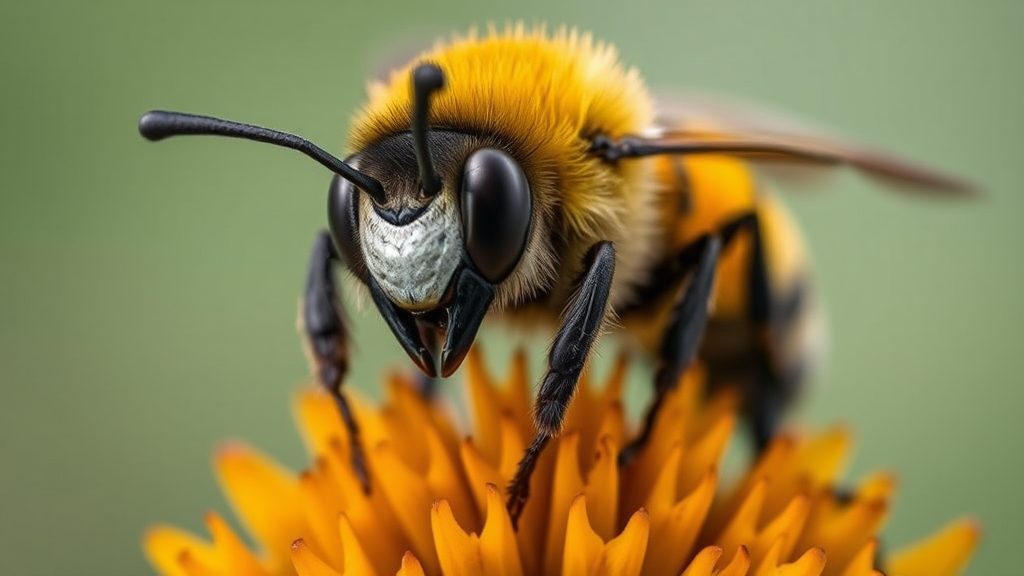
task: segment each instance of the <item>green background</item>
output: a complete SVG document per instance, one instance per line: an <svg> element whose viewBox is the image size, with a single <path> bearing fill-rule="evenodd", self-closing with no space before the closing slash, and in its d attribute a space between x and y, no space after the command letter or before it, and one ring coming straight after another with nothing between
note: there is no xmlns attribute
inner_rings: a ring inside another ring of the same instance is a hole
<svg viewBox="0 0 1024 576"><path fill-rule="evenodd" d="M1022 297L1024 101L1024 2L660 2L417 3L412 6L321 1L288 7L282 2L4 1L0 12L0 574L122 575L150 573L137 544L144 527L160 520L199 530L203 509L226 509L209 469L210 449L225 438L243 438L297 468L304 462L287 401L307 373L294 330L295 306L313 233L323 225L327 173L306 159L274 148L208 139L147 144L134 131L140 112L161 107L229 116L298 132L330 149L340 150L350 114L363 98L363 77L419 42L476 24L513 18L575 24L615 43L656 89L696 88L731 94L791 111L865 142L876 143L972 179L987 191L980 202L940 202L884 193L860 178L841 174L816 190L785 194L813 249L830 316L832 349L829 363L797 416L807 423L850 422L859 438L851 479L880 466L898 471L902 488L886 532L888 545L900 546L963 514L975 514L985 527L984 542L968 573L1015 574L1024 505ZM386 368L404 365L404 357L374 313L357 314L354 381L370 388Z"/></svg>

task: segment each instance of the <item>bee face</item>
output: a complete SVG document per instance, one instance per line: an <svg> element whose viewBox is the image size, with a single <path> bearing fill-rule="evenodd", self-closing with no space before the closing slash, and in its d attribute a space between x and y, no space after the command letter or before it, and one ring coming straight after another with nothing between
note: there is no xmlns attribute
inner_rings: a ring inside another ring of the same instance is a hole
<svg viewBox="0 0 1024 576"><path fill-rule="evenodd" d="M371 289L374 299L395 335L424 372L435 374L435 359L441 358L441 372L447 376L460 365L494 296L495 289L513 272L523 255L532 220L532 201L528 181L519 163L508 154L480 137L443 130L432 130L427 139L441 187L437 194L427 195L422 188L412 133L390 135L348 159L349 164L382 183L385 193L384 203L356 193L353 183L336 176L332 181L329 198L329 219L335 242L351 270Z"/></svg>

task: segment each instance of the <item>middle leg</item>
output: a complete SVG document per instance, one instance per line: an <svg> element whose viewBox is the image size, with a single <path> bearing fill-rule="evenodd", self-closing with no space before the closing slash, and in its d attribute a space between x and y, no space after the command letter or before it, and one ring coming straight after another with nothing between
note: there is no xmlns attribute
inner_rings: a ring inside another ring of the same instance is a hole
<svg viewBox="0 0 1024 576"><path fill-rule="evenodd" d="M748 312L758 327L765 326L770 313L767 273L763 256L758 219L755 212L740 215L722 226L716 234L703 236L681 250L664 274L664 284L659 290L674 286L688 275L690 280L679 300L672 309L670 321L658 353L658 364L655 379L655 397L646 414L640 434L619 453L619 466L627 465L649 441L655 421L668 393L675 388L682 374L697 354L708 319L708 304L713 286L719 256L722 250L729 246L741 231L749 231L754 237L754 255L751 266ZM760 359L768 358L763 354Z"/></svg>
<svg viewBox="0 0 1024 576"><path fill-rule="evenodd" d="M715 271L723 241L718 235L706 235L684 248L677 258L679 276L684 277L689 274L691 278L684 291L672 310L670 321L658 353L659 358L655 378L655 397L646 414L640 434L619 453L619 466L628 464L646 444L650 438L656 418L668 393L675 388L683 372L690 364L697 352L708 318L708 305L714 283Z"/></svg>

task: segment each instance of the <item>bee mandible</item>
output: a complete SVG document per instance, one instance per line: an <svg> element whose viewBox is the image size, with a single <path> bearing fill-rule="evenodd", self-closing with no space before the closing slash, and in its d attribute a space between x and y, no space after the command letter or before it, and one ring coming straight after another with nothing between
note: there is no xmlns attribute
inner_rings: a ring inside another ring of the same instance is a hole
<svg viewBox="0 0 1024 576"><path fill-rule="evenodd" d="M695 358L706 364L711 382L741 387L756 442L763 446L776 430L780 412L799 388L813 351L811 290L793 225L752 173L751 161L850 166L867 175L947 195L970 191L964 183L924 168L830 138L765 130L734 115L708 115L685 104L657 108L638 72L621 64L614 48L568 28L552 34L519 26L455 39L423 54L370 89L369 102L355 118L345 161L295 135L209 117L162 111L147 112L139 121L140 134L153 141L179 135L218 135L259 141L299 150L333 172L328 194L328 229L315 236L301 315L320 383L334 396L352 442L353 463L369 489L357 424L341 389L349 365L348 340L333 264L343 264L365 288L401 346L427 378L452 375L464 360L486 315L498 311L511 323L541 317L556 330L534 405L535 432L508 490L508 506L515 520L527 501L531 474L544 447L559 430L598 333L608 326L639 344L655 364L654 396L638 437L619 454L623 465L646 443L662 400Z"/></svg>

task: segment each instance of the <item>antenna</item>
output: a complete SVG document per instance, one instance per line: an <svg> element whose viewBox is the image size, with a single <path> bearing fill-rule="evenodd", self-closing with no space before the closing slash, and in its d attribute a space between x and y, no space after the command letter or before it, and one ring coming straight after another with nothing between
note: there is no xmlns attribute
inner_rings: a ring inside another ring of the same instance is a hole
<svg viewBox="0 0 1024 576"><path fill-rule="evenodd" d="M434 196L441 191L442 183L434 168L427 139L429 108L430 98L434 92L444 87L445 81L443 71L434 63L424 63L417 66L412 72L413 106L411 123L416 157L420 172L421 188L424 194L429 197Z"/></svg>
<svg viewBox="0 0 1024 576"><path fill-rule="evenodd" d="M351 182L370 196L377 205L385 204L385 191L379 181L359 171L308 141L295 135L258 126L246 124L205 116L175 112L157 110L148 112L139 119L138 128L141 135L151 141L159 141L169 137L181 135L216 135L262 142L296 150L313 159L334 173Z"/></svg>

